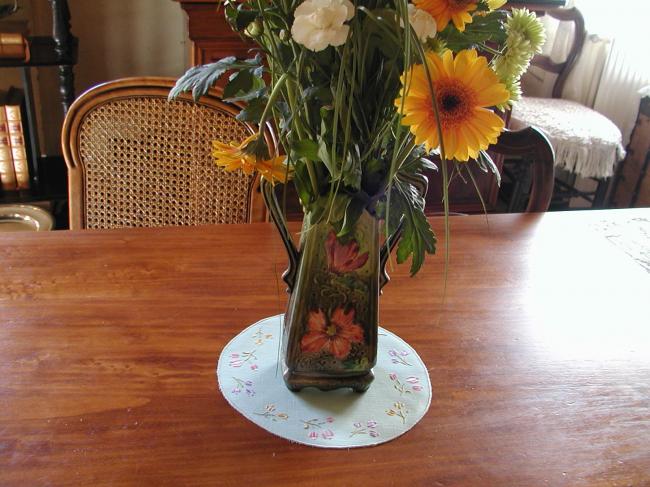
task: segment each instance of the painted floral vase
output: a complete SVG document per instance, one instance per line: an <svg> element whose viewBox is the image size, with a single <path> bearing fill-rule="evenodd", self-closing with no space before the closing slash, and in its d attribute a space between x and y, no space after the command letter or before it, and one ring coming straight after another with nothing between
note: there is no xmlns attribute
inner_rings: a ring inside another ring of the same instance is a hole
<svg viewBox="0 0 650 487"><path fill-rule="evenodd" d="M339 236L328 222L311 223L307 214L303 223L299 251L295 246L287 229L271 185L262 185L265 200L289 254L289 267L283 276L289 287L290 297L284 319L282 349L282 360L284 380L288 388L294 391L310 386L325 390L351 388L359 392L367 390L374 378L372 369L376 362L378 331L378 300L381 287L388 279L383 270L388 250L381 245L380 225L376 218L365 210L352 230L344 236Z"/></svg>

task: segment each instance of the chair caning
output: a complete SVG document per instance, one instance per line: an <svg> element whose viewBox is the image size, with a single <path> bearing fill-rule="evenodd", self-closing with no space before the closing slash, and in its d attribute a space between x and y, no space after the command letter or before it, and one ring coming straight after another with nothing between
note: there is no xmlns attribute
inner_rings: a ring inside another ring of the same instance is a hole
<svg viewBox="0 0 650 487"><path fill-rule="evenodd" d="M78 134L78 153L83 166L86 228L150 227L170 225L191 225L221 223L243 223L248 221L250 190L254 177L238 172L228 172L214 164L211 154L213 140L240 142L251 134L250 129L225 110L184 100L168 101L165 97L151 94L111 99L95 107L86 114L80 124Z"/></svg>

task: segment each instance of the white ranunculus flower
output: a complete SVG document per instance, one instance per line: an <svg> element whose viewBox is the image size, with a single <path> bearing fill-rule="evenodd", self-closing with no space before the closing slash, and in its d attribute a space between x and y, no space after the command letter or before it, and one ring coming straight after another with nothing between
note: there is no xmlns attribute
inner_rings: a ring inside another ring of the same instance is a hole
<svg viewBox="0 0 650 487"><path fill-rule="evenodd" d="M294 12L294 22L291 29L291 33L294 40L312 51L321 51L330 46L338 46L345 43L349 32L349 26L344 24L354 16L354 5L348 0L305 0Z"/></svg>
<svg viewBox="0 0 650 487"><path fill-rule="evenodd" d="M418 38L423 42L426 42L428 38L434 38L437 33L437 25L435 20L429 13L424 10L416 8L413 4L409 4L408 7L409 21Z"/></svg>

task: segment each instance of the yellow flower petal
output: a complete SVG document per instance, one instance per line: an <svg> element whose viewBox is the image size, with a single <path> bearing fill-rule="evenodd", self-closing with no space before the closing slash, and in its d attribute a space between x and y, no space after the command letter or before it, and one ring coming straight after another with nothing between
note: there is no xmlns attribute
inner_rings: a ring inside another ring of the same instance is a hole
<svg viewBox="0 0 650 487"><path fill-rule="evenodd" d="M487 0L488 6L491 11L499 9L507 3L507 0Z"/></svg>

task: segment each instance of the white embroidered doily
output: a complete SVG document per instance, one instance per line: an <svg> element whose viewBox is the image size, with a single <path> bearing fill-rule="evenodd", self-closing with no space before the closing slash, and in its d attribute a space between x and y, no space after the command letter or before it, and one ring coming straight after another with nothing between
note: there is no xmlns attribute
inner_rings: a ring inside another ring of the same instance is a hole
<svg viewBox="0 0 650 487"><path fill-rule="evenodd" d="M228 402L245 417L269 432L294 442L325 448L346 448L376 445L394 439L412 428L427 412L431 399L431 387L427 369L415 351L400 338L383 328L379 329L377 365L373 368L375 379L367 392L358 394L349 389L324 392L309 387L297 393L288 390L284 383L278 361L282 315L264 319L246 328L228 343L219 357L217 375L220 390Z"/></svg>

